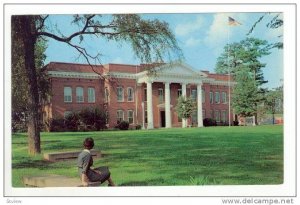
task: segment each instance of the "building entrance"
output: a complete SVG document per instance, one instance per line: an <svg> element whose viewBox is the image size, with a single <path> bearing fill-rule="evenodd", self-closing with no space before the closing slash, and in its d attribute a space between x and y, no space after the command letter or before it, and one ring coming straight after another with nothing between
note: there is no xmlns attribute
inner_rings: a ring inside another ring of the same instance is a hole
<svg viewBox="0 0 300 205"><path fill-rule="evenodd" d="M161 127L165 127L165 111L160 111L161 125Z"/></svg>

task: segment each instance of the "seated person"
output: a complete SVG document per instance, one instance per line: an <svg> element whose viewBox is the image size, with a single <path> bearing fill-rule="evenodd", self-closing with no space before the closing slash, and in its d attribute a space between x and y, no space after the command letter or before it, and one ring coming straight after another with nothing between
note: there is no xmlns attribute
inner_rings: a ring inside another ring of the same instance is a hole
<svg viewBox="0 0 300 205"><path fill-rule="evenodd" d="M78 170L83 186L88 186L88 182L99 182L104 183L102 182L108 181L108 186L115 186L115 185L110 176L110 172L108 168L109 167L101 167L93 169L91 167L93 164L93 159L91 154L90 151L94 146L94 142L93 138L86 138L83 143L84 149L79 155L78 157L78 161L77 166L78 164Z"/></svg>

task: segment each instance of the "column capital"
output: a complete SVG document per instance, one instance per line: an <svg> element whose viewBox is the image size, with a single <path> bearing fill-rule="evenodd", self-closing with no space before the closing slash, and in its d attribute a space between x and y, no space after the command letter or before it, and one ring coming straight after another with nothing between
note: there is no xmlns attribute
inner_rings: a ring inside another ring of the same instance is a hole
<svg viewBox="0 0 300 205"><path fill-rule="evenodd" d="M163 84L168 85L172 84L169 82L163 82Z"/></svg>

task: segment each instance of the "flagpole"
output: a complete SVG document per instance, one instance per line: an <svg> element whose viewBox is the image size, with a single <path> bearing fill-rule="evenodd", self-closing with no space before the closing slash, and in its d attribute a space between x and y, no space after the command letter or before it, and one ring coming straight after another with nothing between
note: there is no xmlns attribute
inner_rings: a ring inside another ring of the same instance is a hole
<svg viewBox="0 0 300 205"><path fill-rule="evenodd" d="M228 109L229 117L229 129L231 126L231 98L230 83L230 72L229 57L229 27L230 27L228 24L227 29L227 58L228 74L228 97L229 111Z"/></svg>

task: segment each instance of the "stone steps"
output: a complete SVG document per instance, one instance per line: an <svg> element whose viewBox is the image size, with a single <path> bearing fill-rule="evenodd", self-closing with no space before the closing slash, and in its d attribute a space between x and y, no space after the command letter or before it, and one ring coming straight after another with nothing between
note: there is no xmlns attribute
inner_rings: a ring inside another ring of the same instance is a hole
<svg viewBox="0 0 300 205"><path fill-rule="evenodd" d="M64 160L66 160L77 159L77 158L81 151L69 151L67 152L61 152L49 153L45 153L43 157L44 157L45 160L53 162ZM101 152L99 151L94 150L90 150L93 157L101 157Z"/></svg>
<svg viewBox="0 0 300 205"><path fill-rule="evenodd" d="M30 187L81 187L83 186L78 176L78 178L74 178L58 175L47 175L43 176L27 176L23 177L23 182L25 186ZM100 186L101 184L101 182L90 182L89 185L89 187Z"/></svg>

